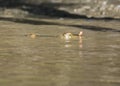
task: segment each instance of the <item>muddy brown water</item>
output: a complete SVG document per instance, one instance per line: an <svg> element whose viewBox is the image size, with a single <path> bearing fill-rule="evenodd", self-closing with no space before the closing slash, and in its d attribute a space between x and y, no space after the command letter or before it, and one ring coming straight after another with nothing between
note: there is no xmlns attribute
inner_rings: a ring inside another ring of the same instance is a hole
<svg viewBox="0 0 120 86"><path fill-rule="evenodd" d="M69 19L41 19L37 19L38 24L37 24L30 22L21 23L16 20L15 21L11 21L1 20L0 23L0 85L3 86L120 86L120 34L119 29L120 31L120 22L118 21L112 20L108 21L100 20L91 20ZM79 43L79 39L73 39L68 41L61 39L58 35L62 34L65 32L79 33L79 31L83 31L84 33L82 41L82 43ZM32 38L26 35L30 33L32 33L42 35L40 36L36 36L36 38Z"/></svg>

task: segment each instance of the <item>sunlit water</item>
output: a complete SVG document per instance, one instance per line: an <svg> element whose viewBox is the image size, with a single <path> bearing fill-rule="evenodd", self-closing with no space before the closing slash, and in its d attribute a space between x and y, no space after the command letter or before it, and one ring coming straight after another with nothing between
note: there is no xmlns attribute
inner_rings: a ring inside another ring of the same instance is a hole
<svg viewBox="0 0 120 86"><path fill-rule="evenodd" d="M81 28L79 28L61 25L37 25L27 24L17 23L5 21L1 21L0 24L0 86L120 86L120 36L119 32L115 32L109 31L105 32L99 31L94 31ZM79 33L79 31L83 31L84 33L82 41L82 43L79 43L79 39L74 39L67 41L60 38L59 35L64 33L65 32ZM28 36L25 35L30 33L39 34L43 36L36 36L36 38L32 38ZM79 20L69 20L64 23L70 24L68 23L75 23L80 24ZM109 24L110 22L109 21L108 25L112 25L110 27L120 28L116 26ZM57 20L58 23L62 21L62 24L64 20ZM87 21L84 23L89 24L90 21ZM97 21L93 22L91 20L91 23L95 23ZM100 26L99 24L98 22L98 26ZM104 25L104 23L100 25ZM117 22L118 24L119 25L119 22Z"/></svg>

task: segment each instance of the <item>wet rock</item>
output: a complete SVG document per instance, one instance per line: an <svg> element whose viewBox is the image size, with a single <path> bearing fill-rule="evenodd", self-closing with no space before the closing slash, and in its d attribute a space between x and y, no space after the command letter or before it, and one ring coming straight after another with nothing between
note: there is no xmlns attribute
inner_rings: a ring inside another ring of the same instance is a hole
<svg viewBox="0 0 120 86"><path fill-rule="evenodd" d="M62 7L62 10L68 11L68 12L81 15L86 15L88 17L109 17L116 18L120 18L120 0L79 0L79 1L75 3L74 1L74 6L64 7ZM59 7L58 9L60 9Z"/></svg>
<svg viewBox="0 0 120 86"><path fill-rule="evenodd" d="M88 17L96 17L100 18L103 17L120 18L120 0L18 0L20 1L12 0L13 1L7 0L8 1L1 0L1 6L3 6L2 2L6 2L9 7L9 5L11 6L16 5L15 7L17 6L16 3L19 4L19 9L20 8L24 9L25 13L24 12L22 12L23 16L25 14L25 15L29 13L31 11L32 12L35 13L40 12L42 13L41 14L50 14L54 15L55 13L60 14L58 11L61 11L73 14L80 15L84 15ZM30 6L27 7L26 5L30 5L33 6L33 7L30 8ZM12 12L16 14L16 11L15 10ZM21 5L23 6L20 7L20 5ZM29 11L29 12L26 11L30 10ZM32 11L31 10L31 8L32 8ZM21 10L19 10L20 11L21 13ZM57 9L57 13L56 11ZM37 13L39 14L40 14L40 13ZM37 6L39 7L36 7Z"/></svg>

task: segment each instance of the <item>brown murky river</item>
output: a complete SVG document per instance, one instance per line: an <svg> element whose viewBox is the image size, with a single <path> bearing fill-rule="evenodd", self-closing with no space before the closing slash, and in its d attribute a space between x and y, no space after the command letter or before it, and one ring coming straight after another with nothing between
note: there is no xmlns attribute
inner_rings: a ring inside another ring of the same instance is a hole
<svg viewBox="0 0 120 86"><path fill-rule="evenodd" d="M6 18L2 18L0 22L0 86L120 86L120 21L116 20L95 20L75 19L36 19L38 20L30 19L18 19ZM79 39L72 39L68 41L62 39L58 36L66 32L79 33L80 30L84 32L82 43L79 43ZM38 34L36 38L32 38L26 35L31 33Z"/></svg>

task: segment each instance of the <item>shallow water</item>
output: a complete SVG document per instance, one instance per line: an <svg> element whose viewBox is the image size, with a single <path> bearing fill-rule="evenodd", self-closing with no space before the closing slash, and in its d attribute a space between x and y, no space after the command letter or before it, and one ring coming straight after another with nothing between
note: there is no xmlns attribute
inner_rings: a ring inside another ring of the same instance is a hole
<svg viewBox="0 0 120 86"><path fill-rule="evenodd" d="M11 21L5 21L1 20L0 23L0 85L3 86L14 86L12 85L19 86L119 86L120 84L120 61L119 63L120 57L120 52L119 54L120 48L120 35L118 29L120 29L119 22L120 21L107 21L85 20L80 20L68 19L64 20L52 19L44 19L41 21L49 22L53 22L50 24L44 24L38 25L26 23L18 23ZM74 39L67 41L60 38L59 35L65 32L79 33L79 31L83 31L84 33L82 40L82 43L79 43L79 39ZM116 30L116 31L112 30L108 30L104 31L100 30L97 31L93 30L88 29L90 28L75 27L73 27L77 25L87 25L92 26L103 27L112 28ZM36 36L36 38L32 38L26 35L30 33L32 33L41 35L43 36ZM58 24L53 24L56 23Z"/></svg>

